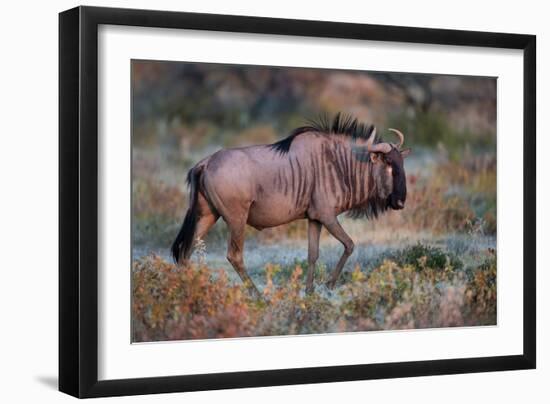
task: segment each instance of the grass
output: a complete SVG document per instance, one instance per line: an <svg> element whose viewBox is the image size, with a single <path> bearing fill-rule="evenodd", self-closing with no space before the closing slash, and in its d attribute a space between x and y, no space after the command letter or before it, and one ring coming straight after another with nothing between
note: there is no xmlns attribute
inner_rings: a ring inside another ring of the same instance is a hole
<svg viewBox="0 0 550 404"><path fill-rule="evenodd" d="M449 327L496 324L496 257L489 252L481 264L465 269L460 260L430 246L417 245L399 252L391 259L385 259L370 270L357 265L345 280L339 283L333 292L321 285L328 273L320 266L316 275L316 292L308 296L303 293L305 267L303 261L285 268L267 263L264 271L263 294L266 301L257 301L251 298L239 282L230 282L225 271L216 270L203 265L177 267L154 254L134 261L132 272L133 297L132 306L132 337L134 342L169 340L281 335L421 328Z"/></svg>

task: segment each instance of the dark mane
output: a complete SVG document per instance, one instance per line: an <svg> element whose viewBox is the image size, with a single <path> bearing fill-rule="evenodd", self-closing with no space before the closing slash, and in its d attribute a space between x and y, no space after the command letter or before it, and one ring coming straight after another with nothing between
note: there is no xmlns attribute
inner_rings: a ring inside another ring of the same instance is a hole
<svg viewBox="0 0 550 404"><path fill-rule="evenodd" d="M350 115L346 115L339 112L332 120L326 115L321 116L316 120L310 120L307 125L299 127L293 130L289 136L273 144L269 145L269 147L279 153L284 154L288 152L295 137L303 133L312 132L327 134L336 134L345 135L354 138L359 138L368 139L374 129L373 125L366 124L358 122L358 119Z"/></svg>
<svg viewBox="0 0 550 404"><path fill-rule="evenodd" d="M372 170L369 170L369 178L368 182L369 186L369 191L368 189L369 196L365 203L361 205L355 207L347 212L347 216L354 219L358 219L365 218L370 220L373 219L377 219L379 215L387 211L389 207L386 199L379 198L377 195L377 191L374 186L375 182L372 174Z"/></svg>
<svg viewBox="0 0 550 404"><path fill-rule="evenodd" d="M373 197L369 198L365 204L354 208L350 210L345 214L352 219L358 219L365 218L370 220L377 219L380 214L382 214L388 210L388 204L386 200L379 198Z"/></svg>

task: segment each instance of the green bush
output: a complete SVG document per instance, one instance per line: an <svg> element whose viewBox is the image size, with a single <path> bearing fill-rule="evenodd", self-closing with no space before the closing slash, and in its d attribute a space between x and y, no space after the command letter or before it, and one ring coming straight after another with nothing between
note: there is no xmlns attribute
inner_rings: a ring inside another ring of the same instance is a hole
<svg viewBox="0 0 550 404"><path fill-rule="evenodd" d="M418 271L425 267L428 267L437 270L444 270L447 268L453 268L453 270L459 270L463 268L463 263L459 258L452 254L444 252L442 249L419 243L413 246L408 247L395 253L390 256L393 260L401 265L409 265L413 267Z"/></svg>
<svg viewBox="0 0 550 404"><path fill-rule="evenodd" d="M475 133L468 130L455 128L450 124L447 116L443 113L431 110L427 112L416 111L412 116L402 113L391 116L388 122L388 127L395 127L400 128L406 133L413 134L407 138L407 144L413 146L417 145L432 148L439 144L444 145L447 150L450 151L452 156L457 157L462 155L461 151L466 145L478 149L487 149L495 147L495 137L485 133Z"/></svg>

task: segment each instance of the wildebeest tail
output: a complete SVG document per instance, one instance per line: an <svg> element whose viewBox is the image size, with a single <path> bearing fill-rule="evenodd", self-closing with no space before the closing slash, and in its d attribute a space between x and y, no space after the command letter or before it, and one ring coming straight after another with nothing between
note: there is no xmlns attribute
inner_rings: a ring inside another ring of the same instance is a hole
<svg viewBox="0 0 550 404"><path fill-rule="evenodd" d="M189 207L187 211L182 225L172 245L171 250L174 261L177 263L182 255L186 257L193 246L194 238L198 217L198 202L197 204L201 173L203 168L195 166L188 172L187 181L190 190L189 201Z"/></svg>

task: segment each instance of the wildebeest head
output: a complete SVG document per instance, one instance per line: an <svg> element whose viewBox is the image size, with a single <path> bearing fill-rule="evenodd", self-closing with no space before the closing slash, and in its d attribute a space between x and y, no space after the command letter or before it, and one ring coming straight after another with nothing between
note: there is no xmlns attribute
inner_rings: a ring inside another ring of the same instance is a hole
<svg viewBox="0 0 550 404"><path fill-rule="evenodd" d="M367 149L369 152L372 165L372 178L377 191L377 197L387 201L387 206L397 210L404 208L407 194L406 180L406 176L403 163L406 156L410 153L410 149L400 150L404 140L404 136L400 131L393 129L389 130L396 133L399 138L399 144L393 144L384 142L373 144L375 135L375 130L367 142Z"/></svg>

